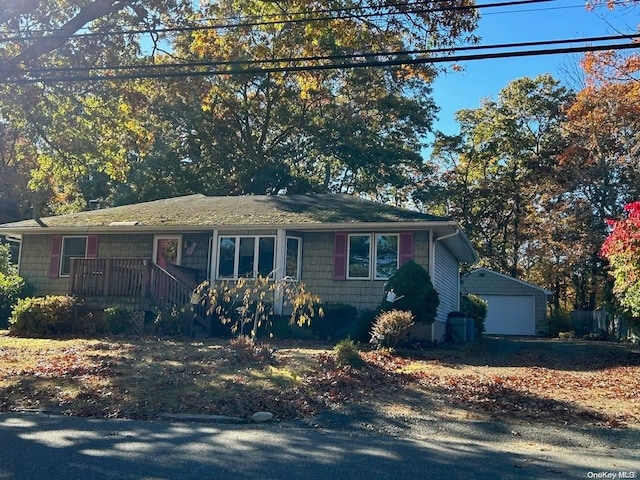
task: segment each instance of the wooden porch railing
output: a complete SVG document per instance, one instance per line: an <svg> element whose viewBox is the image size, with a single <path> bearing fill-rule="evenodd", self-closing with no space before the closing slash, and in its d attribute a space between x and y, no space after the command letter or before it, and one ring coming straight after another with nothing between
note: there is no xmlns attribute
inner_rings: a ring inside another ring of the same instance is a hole
<svg viewBox="0 0 640 480"><path fill-rule="evenodd" d="M104 258L89 259L83 258L75 258L71 260L70 285L70 293L79 296L103 296L134 297L151 298L158 306L175 305L181 308L190 303L192 293L197 285L192 281L188 284L157 265L148 259Z"/></svg>
<svg viewBox="0 0 640 480"><path fill-rule="evenodd" d="M79 296L110 296L133 297L148 297L151 286L151 266L152 262L148 259L132 258L97 258L93 259L79 258L72 258L71 262L70 281L70 293Z"/></svg>
<svg viewBox="0 0 640 480"><path fill-rule="evenodd" d="M175 306L182 308L190 304L192 295L195 290L182 282L165 270L154 263L151 263L151 286L150 295L155 304L161 307L170 306Z"/></svg>
<svg viewBox="0 0 640 480"><path fill-rule="evenodd" d="M210 320L208 313L208 305L202 300L196 305L192 305L192 296L198 286L193 280L180 271L176 271L178 278L168 271L163 269L149 259L129 259L117 258L97 259L75 258L71 260L70 285L70 294L84 297L115 297L144 298L149 299L157 306L163 309L177 307L178 309L191 308L194 314L194 319L200 322L205 328L210 330Z"/></svg>

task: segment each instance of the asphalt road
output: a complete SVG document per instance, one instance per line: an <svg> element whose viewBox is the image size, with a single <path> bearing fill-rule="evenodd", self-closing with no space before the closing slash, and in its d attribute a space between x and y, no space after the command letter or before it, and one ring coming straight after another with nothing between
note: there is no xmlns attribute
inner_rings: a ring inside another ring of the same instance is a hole
<svg viewBox="0 0 640 480"><path fill-rule="evenodd" d="M0 414L0 479L31 480L82 480L86 479L151 480L325 479L365 480L390 479L546 479L639 478L640 462L637 448L593 446L584 447L550 445L517 437L482 438L447 434L441 438L399 438L367 432L332 430L295 424L241 425L224 425L208 423L177 423L152 421L103 420L29 414Z"/></svg>

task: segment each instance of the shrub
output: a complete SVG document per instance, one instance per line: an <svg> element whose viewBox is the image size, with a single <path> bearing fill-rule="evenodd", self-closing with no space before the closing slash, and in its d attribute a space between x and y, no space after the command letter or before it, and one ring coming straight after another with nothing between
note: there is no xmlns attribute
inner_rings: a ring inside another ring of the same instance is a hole
<svg viewBox="0 0 640 480"><path fill-rule="evenodd" d="M380 313L376 318L371 331L371 338L370 342L374 345L380 347L395 348L400 341L406 336L409 330L414 324L414 318L412 313L408 311L394 310Z"/></svg>
<svg viewBox="0 0 640 480"><path fill-rule="evenodd" d="M371 328L376 317L379 312L375 310L361 310L356 317L351 322L344 326L336 332L336 337L341 339L350 338L357 342L365 342L369 341Z"/></svg>
<svg viewBox="0 0 640 480"><path fill-rule="evenodd" d="M9 324L10 334L21 336L56 337L70 335L94 335L103 331L103 326L100 318L84 306L84 304L75 297L69 296L47 296L45 297L30 297L19 300L14 308Z"/></svg>
<svg viewBox="0 0 640 480"><path fill-rule="evenodd" d="M353 366L357 366L363 363L363 362L357 347L353 340L349 339L343 339L334 346L334 351L336 358L336 362L340 365L344 366L348 365Z"/></svg>
<svg viewBox="0 0 640 480"><path fill-rule="evenodd" d="M387 282L386 291L393 291L398 297L402 297L393 303L387 302L385 298L380 307L381 312L395 309L409 311L414 315L416 323L431 324L435 319L439 302L438 294L433 286L428 273L425 269L412 260L407 261Z"/></svg>
<svg viewBox="0 0 640 480"><path fill-rule="evenodd" d="M129 309L121 307L109 307L104 310L105 331L110 334L117 335L131 333L132 329L132 311Z"/></svg>
<svg viewBox="0 0 640 480"><path fill-rule="evenodd" d="M549 336L554 337L558 337L561 332L567 332L572 331L571 314L556 307L547 319L548 328Z"/></svg>
<svg viewBox="0 0 640 480"><path fill-rule="evenodd" d="M16 275L6 275L0 271L0 328L6 328L13 309L19 299L27 297L31 293L32 289L22 278Z"/></svg>
<svg viewBox="0 0 640 480"><path fill-rule="evenodd" d="M0 273L8 276L12 276L17 274L17 270L15 266L11 262L11 248L10 244L0 242Z"/></svg>
<svg viewBox="0 0 640 480"><path fill-rule="evenodd" d="M324 313L323 317L315 320L311 325L311 331L321 339L334 339L340 336L339 332L352 323L358 318L358 311L354 306L346 304L328 304L321 307Z"/></svg>
<svg viewBox="0 0 640 480"><path fill-rule="evenodd" d="M159 310L156 312L156 316L151 325L151 333L156 335L167 336L171 336L186 335L190 333L192 321L193 321L193 313L188 310L182 310L175 307Z"/></svg>
<svg viewBox="0 0 640 480"><path fill-rule="evenodd" d="M461 297L460 310L474 320L476 333L479 335L483 333L485 328L485 322L487 314L487 302L476 295L469 294Z"/></svg>

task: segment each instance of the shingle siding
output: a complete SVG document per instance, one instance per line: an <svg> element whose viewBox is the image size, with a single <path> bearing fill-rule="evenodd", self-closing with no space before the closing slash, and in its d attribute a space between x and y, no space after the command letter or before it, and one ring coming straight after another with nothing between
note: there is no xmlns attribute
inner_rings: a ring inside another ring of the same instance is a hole
<svg viewBox="0 0 640 480"><path fill-rule="evenodd" d="M377 308L383 299L385 280L333 280L333 245L335 233L331 232L303 233L303 249L302 280L310 291L319 296L323 303L342 303L349 304L360 310L371 310ZM429 247L428 246L429 236L427 231L416 231L414 235L414 260L428 270ZM364 231L360 233L377 233Z"/></svg>

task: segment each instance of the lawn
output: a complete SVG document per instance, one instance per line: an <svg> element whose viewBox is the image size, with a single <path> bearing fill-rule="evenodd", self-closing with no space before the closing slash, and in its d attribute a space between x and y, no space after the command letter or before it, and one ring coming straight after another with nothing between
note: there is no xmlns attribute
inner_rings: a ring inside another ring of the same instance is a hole
<svg viewBox="0 0 640 480"><path fill-rule="evenodd" d="M269 410L282 420L310 417L323 410L358 404L371 406L382 415L425 415L463 419L525 419L529 421L612 427L640 427L640 351L628 344L544 339L506 339L484 338L476 342L394 353L363 351L364 364L356 367L336 365L331 345L288 341L251 348L246 343L212 339L195 341L146 338L121 338L57 340L15 338L3 333L0 337L0 411L31 410L95 417L153 418L164 413L218 414L245 417L256 411Z"/></svg>

